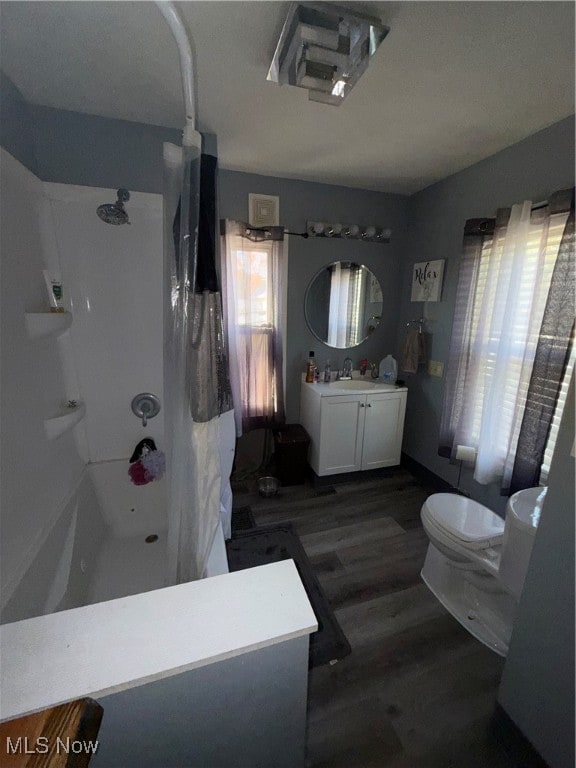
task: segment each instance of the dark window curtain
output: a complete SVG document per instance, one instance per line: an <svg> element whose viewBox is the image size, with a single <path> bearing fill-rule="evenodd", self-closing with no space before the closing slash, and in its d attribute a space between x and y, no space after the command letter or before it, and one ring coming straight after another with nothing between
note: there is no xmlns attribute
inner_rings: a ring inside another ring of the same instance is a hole
<svg viewBox="0 0 576 768"><path fill-rule="evenodd" d="M438 454L443 457L453 459L457 444L465 441L460 438L461 427L466 422L466 381L471 372L472 354L470 338L472 303L469 296L478 282L478 273L482 251L491 245L496 224L495 219L471 219L466 222L463 243L463 254L461 259L451 339L445 379L443 406L440 429Z"/></svg>
<svg viewBox="0 0 576 768"><path fill-rule="evenodd" d="M510 486L505 493L512 494L519 490L537 485L552 421L565 369L570 353L570 346L574 325L575 287L575 235L574 190L571 190L570 215L566 224L554 269L550 290L546 305L527 396L527 401L521 427ZM550 202L559 206L567 203L565 191L564 197Z"/></svg>

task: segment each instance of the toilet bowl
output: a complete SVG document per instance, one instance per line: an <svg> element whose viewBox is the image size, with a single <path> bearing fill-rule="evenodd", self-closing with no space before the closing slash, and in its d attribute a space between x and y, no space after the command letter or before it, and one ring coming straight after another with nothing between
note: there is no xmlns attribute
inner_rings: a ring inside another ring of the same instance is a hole
<svg viewBox="0 0 576 768"><path fill-rule="evenodd" d="M507 653L517 604L521 593L529 561L542 503L546 492L546 488L530 488L514 494L508 501L505 520L481 504L462 496L448 493L434 494L425 501L421 511L421 519L430 542L421 576L426 585L450 613L474 636L497 653L503 656Z"/></svg>

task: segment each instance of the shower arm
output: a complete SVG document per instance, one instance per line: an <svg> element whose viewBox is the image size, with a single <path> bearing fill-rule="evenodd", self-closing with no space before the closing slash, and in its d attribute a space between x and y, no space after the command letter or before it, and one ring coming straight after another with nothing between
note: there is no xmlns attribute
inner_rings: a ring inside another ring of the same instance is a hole
<svg viewBox="0 0 576 768"><path fill-rule="evenodd" d="M183 134L183 145L188 146L196 143L193 137L196 132L195 126L196 121L193 56L191 42L181 17L173 3L168 1L156 0L156 5L166 21L176 42L179 51L182 85L186 117L186 122Z"/></svg>

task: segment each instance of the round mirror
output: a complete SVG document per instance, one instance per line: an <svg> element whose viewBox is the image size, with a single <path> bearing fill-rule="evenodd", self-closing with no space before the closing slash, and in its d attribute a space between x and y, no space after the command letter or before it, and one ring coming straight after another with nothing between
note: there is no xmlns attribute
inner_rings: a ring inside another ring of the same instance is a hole
<svg viewBox="0 0 576 768"><path fill-rule="evenodd" d="M378 280L372 272L364 266L351 262L338 261L326 266L311 280L305 295L305 318L313 335L328 346L340 349L346 349L358 346L375 330L379 323L382 311L382 291Z"/></svg>

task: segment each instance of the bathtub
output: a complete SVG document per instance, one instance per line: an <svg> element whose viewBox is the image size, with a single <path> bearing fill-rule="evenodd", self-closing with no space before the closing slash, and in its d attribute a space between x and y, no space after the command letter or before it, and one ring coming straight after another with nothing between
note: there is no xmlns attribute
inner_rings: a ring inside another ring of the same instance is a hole
<svg viewBox="0 0 576 768"><path fill-rule="evenodd" d="M1 612L2 624L158 589L168 586L166 487L164 479L142 486L134 486L127 475L128 459L86 464L74 491L65 504L31 564ZM224 542L223 527L220 521L207 567L206 576L222 574L228 571Z"/></svg>

